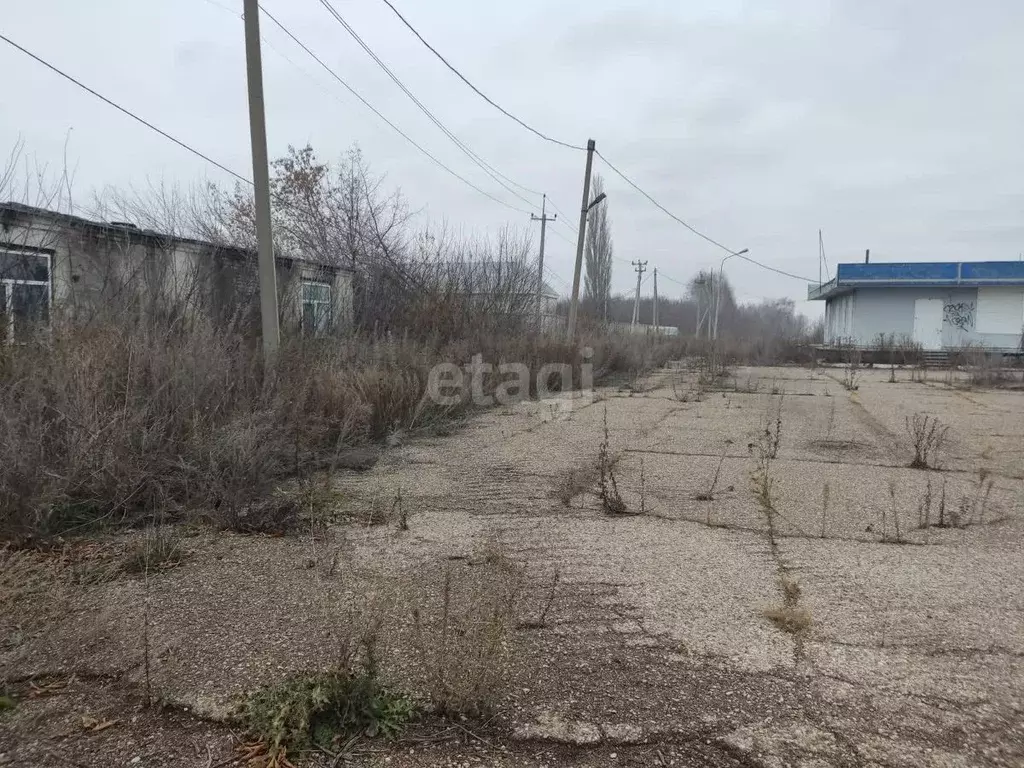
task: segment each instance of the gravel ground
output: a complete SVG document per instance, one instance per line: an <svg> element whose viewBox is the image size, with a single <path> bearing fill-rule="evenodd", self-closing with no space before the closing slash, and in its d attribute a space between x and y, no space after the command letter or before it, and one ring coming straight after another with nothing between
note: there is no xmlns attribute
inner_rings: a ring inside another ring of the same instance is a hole
<svg viewBox="0 0 1024 768"><path fill-rule="evenodd" d="M331 665L354 610L387 617L388 677L417 693L423 682L409 626L412 607L430 611L444 582L475 579L477 553L492 542L523 568L526 617L547 616L518 629L493 720L414 732L404 742L374 745L352 755L352 764L401 766L686 765L1024 765L1024 557L1024 444L1024 392L961 391L934 380L913 382L910 371L864 370L853 393L842 388L840 369L744 369L698 402L676 399L691 386L684 372L662 371L649 378L646 392L604 389L594 403L578 399L492 409L446 437L412 438L386 452L372 470L336 477L339 514L392 509L399 491L411 530L345 523L277 539L197 531L183 542L190 554L182 566L151 576L47 588L3 623L0 678L11 680L19 706L0 717L0 764L214 765L230 757L231 732L217 723L246 692L289 674ZM571 472L586 475L596 460L606 429L618 488L631 516L604 515L592 475L566 506L554 494ZM939 471L911 469L905 419L926 412L951 428ZM750 490L758 443L781 409L781 443L771 468L775 506L772 533ZM795 604L811 616L810 628L794 637L763 618L763 610L784 604L783 580L800 583ZM925 502L936 522L944 487L946 514L969 508L966 528L921 526ZM98 546L124 549L138 536L103 539ZM168 708L142 708L147 689ZM117 722L97 733L82 722Z"/></svg>

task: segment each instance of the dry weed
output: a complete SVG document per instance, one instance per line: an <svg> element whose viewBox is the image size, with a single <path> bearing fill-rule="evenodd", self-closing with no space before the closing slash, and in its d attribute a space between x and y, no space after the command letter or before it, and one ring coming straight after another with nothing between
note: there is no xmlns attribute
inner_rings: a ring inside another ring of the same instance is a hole
<svg viewBox="0 0 1024 768"><path fill-rule="evenodd" d="M796 635L806 632L812 624L811 613L805 609L794 606L784 605L785 606L768 608L763 611L763 616L773 622L780 630Z"/></svg>
<svg viewBox="0 0 1024 768"><path fill-rule="evenodd" d="M520 604L524 586L524 575L521 567L508 556L497 539L492 539L468 561L445 562L442 567L440 595L433 591L422 593L413 613L414 639L433 706L441 714L479 718L490 713L497 701L513 650L514 630L522 623Z"/></svg>
<svg viewBox="0 0 1024 768"><path fill-rule="evenodd" d="M944 447L950 427L941 424L937 418L921 413L915 413L913 417L905 417L906 430L910 438L914 452L914 456L909 466L913 468L922 469L938 468L938 456Z"/></svg>

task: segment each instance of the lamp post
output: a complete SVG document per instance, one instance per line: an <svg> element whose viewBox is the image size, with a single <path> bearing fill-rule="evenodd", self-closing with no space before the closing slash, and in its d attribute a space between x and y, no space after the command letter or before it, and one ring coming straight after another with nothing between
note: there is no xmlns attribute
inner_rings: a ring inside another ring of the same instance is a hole
<svg viewBox="0 0 1024 768"><path fill-rule="evenodd" d="M583 258L586 229L590 211L596 206L606 199L607 195L603 192L588 204L586 203L590 188L591 165L594 141L589 141L588 146L588 159L586 168L583 200L584 204L581 211L574 275L567 328L567 344L574 345L578 310L580 281Z"/></svg>
<svg viewBox="0 0 1024 768"><path fill-rule="evenodd" d="M715 281L713 294L714 300L714 313L712 327L712 339L717 339L717 332L721 298L721 284L724 277L724 265L727 260L735 256L739 256L748 253L749 249L745 248L739 251L731 253L724 257L721 261L718 279Z"/></svg>

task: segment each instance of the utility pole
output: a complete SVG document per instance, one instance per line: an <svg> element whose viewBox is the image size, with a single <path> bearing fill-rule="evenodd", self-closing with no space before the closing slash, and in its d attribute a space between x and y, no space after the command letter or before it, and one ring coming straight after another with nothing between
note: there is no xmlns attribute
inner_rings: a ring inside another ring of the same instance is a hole
<svg viewBox="0 0 1024 768"><path fill-rule="evenodd" d="M575 341L579 296L580 281L583 257L587 216L591 205L589 201L592 167L596 144L593 139L589 139L587 145L587 152L578 235L577 249L567 329L567 344L573 345Z"/></svg>
<svg viewBox="0 0 1024 768"><path fill-rule="evenodd" d="M641 276L646 269L647 261L632 261L631 263L637 273L637 282L631 326L635 328L639 319L639 306L641 283Z"/></svg>
<svg viewBox="0 0 1024 768"><path fill-rule="evenodd" d="M658 334L659 330L658 307L657 275L657 270L656 266L653 270L653 303L652 322L655 334Z"/></svg>
<svg viewBox="0 0 1024 768"><path fill-rule="evenodd" d="M546 194L544 194L542 201L542 217L537 217L531 213L531 221L541 221L541 230L539 254L537 287L536 292L536 326L539 333L542 329L542 310L543 278L543 270L545 247L545 243L546 225L548 221L553 221L557 220L557 214L553 214L550 218L546 214Z"/></svg>
<svg viewBox="0 0 1024 768"><path fill-rule="evenodd" d="M700 300L703 287L703 277L699 274L695 281L696 288L695 292L696 308L696 322L695 337L699 339L702 324Z"/></svg>
<svg viewBox="0 0 1024 768"><path fill-rule="evenodd" d="M271 218L269 170L264 107L258 0L243 0L245 40L251 148L253 163L254 195L258 253L263 350L265 361L271 360L279 348L280 338L276 276Z"/></svg>

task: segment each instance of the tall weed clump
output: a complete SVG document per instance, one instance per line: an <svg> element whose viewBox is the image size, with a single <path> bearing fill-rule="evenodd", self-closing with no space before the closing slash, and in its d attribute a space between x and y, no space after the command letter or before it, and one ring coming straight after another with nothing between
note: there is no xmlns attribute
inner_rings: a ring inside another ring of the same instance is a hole
<svg viewBox="0 0 1024 768"><path fill-rule="evenodd" d="M57 317L49 331L30 344L0 348L0 538L18 541L102 525L143 525L193 514L228 528L279 532L293 522L297 512L275 492L284 479L329 466L339 449L451 419L472 407L468 395L456 405L441 405L425 396L431 367L440 361L464 366L479 354L487 363L524 362L531 372L529 396L536 395L536 373L547 363L569 364L573 375L562 382L556 374L545 384L555 390L584 386L583 364L593 365L595 377L638 364L660 365L674 353L673 344L633 337L589 337L574 345L536 332L481 332L460 340L358 335L311 340L286 338L272 366L264 366L258 340L234 327L169 315L101 310L84 323ZM493 393L500 383L497 373L484 377L484 393Z"/></svg>
<svg viewBox="0 0 1024 768"><path fill-rule="evenodd" d="M138 524L199 509L227 521L244 518L256 506L265 504L282 478L325 464L340 447L385 436L391 430L409 428L422 419L446 414L452 409L422 403L428 362L403 349L382 352L373 340L333 346L287 341L272 369L264 366L257 342L238 333L197 322L185 328L164 321L121 318L94 321L85 326L58 324L36 344L2 349L0 363L0 536L15 539L83 529L94 524Z"/></svg>

